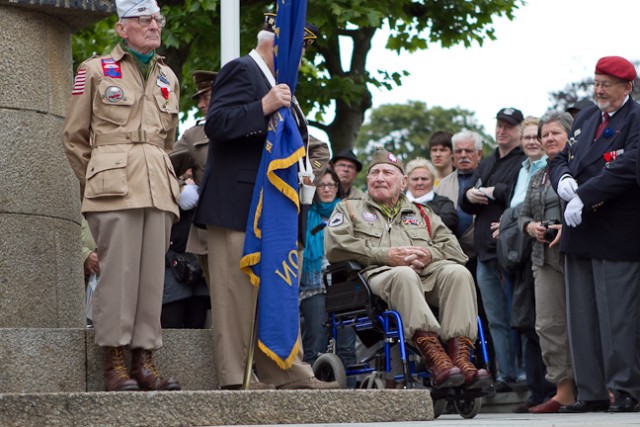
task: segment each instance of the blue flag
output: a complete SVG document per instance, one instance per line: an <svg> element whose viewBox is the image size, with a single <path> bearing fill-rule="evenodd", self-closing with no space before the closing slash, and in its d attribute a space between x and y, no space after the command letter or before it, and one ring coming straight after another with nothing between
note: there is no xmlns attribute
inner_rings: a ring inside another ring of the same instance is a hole
<svg viewBox="0 0 640 427"><path fill-rule="evenodd" d="M270 117L267 136L257 177L246 232L241 268L250 278L253 285L259 286L258 320L258 347L283 369L290 368L300 348L298 339L299 323L298 293L299 265L297 242L299 205L298 190L298 160L305 156L304 145L295 119L290 108L282 108ZM306 0L279 0L276 18L275 44L274 53L276 82L287 84L294 94L302 51L306 11Z"/></svg>

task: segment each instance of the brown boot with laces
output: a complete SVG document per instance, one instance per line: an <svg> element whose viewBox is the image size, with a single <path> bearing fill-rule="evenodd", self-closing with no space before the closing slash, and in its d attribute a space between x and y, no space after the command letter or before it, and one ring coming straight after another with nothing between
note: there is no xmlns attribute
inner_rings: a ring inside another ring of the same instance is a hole
<svg viewBox="0 0 640 427"><path fill-rule="evenodd" d="M124 359L124 354L123 347L107 347L105 350L105 381L106 391L138 391L139 389L138 383L128 375Z"/></svg>
<svg viewBox="0 0 640 427"><path fill-rule="evenodd" d="M139 385L142 390L180 390L181 386L179 382L172 377L165 379L161 378L153 363L152 356L152 351L141 349L134 349L132 352L132 365L131 376L136 379Z"/></svg>
<svg viewBox="0 0 640 427"><path fill-rule="evenodd" d="M437 335L433 332L416 331L413 337L413 341L424 358L428 368L432 376L432 383L435 388L446 388L459 386L464 383L464 378L459 368L455 367L447 354L444 350Z"/></svg>
<svg viewBox="0 0 640 427"><path fill-rule="evenodd" d="M468 337L462 336L450 339L447 343L448 347L448 354L453 362L461 371L464 377L464 382L467 389L477 389L487 387L491 384L491 376L486 369L477 369L471 361L471 351L475 348L472 342Z"/></svg>

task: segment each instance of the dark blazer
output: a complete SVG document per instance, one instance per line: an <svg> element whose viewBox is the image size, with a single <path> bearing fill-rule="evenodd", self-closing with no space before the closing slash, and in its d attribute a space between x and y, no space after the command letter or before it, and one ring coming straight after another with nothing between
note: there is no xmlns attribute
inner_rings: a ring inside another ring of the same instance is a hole
<svg viewBox="0 0 640 427"><path fill-rule="evenodd" d="M583 202L582 223L576 227L563 226L560 247L560 251L582 257L618 261L640 261L640 188L636 181L636 168L640 135L640 106L630 98L610 119L607 130L594 142L596 129L601 119L601 111L595 106L580 112L574 123L565 149L550 162L550 176L552 185L556 191L559 180L565 174L571 175L579 185L577 193ZM617 153L617 159L606 162L609 153Z"/></svg>
<svg viewBox="0 0 640 427"><path fill-rule="evenodd" d="M194 224L202 228L208 225L241 231L245 232L256 179L267 134L268 117L263 116L262 99L271 89L269 82L251 56L244 56L228 63L220 70L213 86L213 93L206 120L205 131L210 140L210 144L203 181L200 187L200 198L194 217ZM329 159L329 149L326 143L314 138L309 138L305 117L294 99L292 110L307 151L317 182L321 179ZM304 223L301 222L299 231L304 235ZM301 210L308 208L302 205Z"/></svg>
<svg viewBox="0 0 640 427"><path fill-rule="evenodd" d="M228 63L220 70L213 86L213 93L206 120L205 131L210 140L210 144L203 182L200 188L200 198L194 218L194 224L204 228L208 225L245 231L255 182L261 159L262 151L266 136L268 119L263 113L261 100L270 90L270 84L253 59L249 56L244 56Z"/></svg>

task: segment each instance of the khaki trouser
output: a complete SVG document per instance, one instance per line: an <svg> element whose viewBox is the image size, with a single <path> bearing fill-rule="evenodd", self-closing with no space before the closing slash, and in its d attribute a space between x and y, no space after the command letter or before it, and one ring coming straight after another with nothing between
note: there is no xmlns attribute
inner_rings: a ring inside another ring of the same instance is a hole
<svg viewBox="0 0 640 427"><path fill-rule="evenodd" d="M544 258L547 262L542 266L533 265L536 316L535 325L536 332L540 340L540 346L544 363L547 369L546 379L555 384L567 379L573 379L573 375L567 330L566 303L566 296L564 276L564 270L560 262L558 251L550 248L545 244L544 253Z"/></svg>
<svg viewBox="0 0 640 427"><path fill-rule="evenodd" d="M128 345L132 348L154 350L162 346L161 322L160 322L164 284L165 255L168 248L173 214L152 208L105 212L91 212L86 214L87 221L97 244L97 250L100 266L100 278L93 299L93 317L96 345L112 347Z"/></svg>
<svg viewBox="0 0 640 427"><path fill-rule="evenodd" d="M445 264L438 267L428 278L422 278L413 270L409 267L400 266L372 275L367 279L372 292L382 298L390 308L399 312L404 324L404 332L407 340L411 340L416 331L426 331L435 332L445 341L455 337L462 336L475 340L477 336L477 308L475 288L472 276L464 266L456 264ZM436 319L429 305L438 307L440 322ZM431 292L424 291L432 287Z"/></svg>
<svg viewBox="0 0 640 427"><path fill-rule="evenodd" d="M212 315L212 327L214 338L214 350L218 383L222 386L243 384L245 353L248 347L251 323L254 313L251 306L254 289L247 275L240 270L240 261L244 244L245 232L216 227L207 227L207 234L209 271L211 279L210 288ZM291 382L314 377L314 373L310 366L302 361L303 350L301 346L297 356L291 368L287 370L280 369L276 363L262 352L256 345L254 349L254 359L257 375L260 381L278 386Z"/></svg>

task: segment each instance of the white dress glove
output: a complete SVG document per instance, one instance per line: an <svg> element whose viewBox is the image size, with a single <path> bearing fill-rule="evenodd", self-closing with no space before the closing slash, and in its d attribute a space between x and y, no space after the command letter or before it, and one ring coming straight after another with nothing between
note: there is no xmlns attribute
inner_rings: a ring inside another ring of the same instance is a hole
<svg viewBox="0 0 640 427"><path fill-rule="evenodd" d="M195 184L189 184L184 186L180 194L178 202L179 206L184 210L189 210L193 208L197 205L199 198L199 186Z"/></svg>
<svg viewBox="0 0 640 427"><path fill-rule="evenodd" d="M564 214L565 221L568 226L575 227L581 224L582 218L583 203L579 196L576 195L567 205Z"/></svg>
<svg viewBox="0 0 640 427"><path fill-rule="evenodd" d="M574 178L568 175L564 175L567 177L562 177L558 184L558 196L565 201L569 202L576 196L576 192L578 185Z"/></svg>

